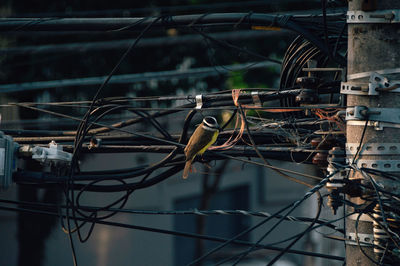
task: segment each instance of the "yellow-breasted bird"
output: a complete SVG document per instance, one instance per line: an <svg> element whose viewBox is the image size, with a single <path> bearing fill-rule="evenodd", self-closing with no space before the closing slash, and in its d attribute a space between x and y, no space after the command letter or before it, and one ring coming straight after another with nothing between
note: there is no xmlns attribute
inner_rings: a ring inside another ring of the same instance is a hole
<svg viewBox="0 0 400 266"><path fill-rule="evenodd" d="M191 169L192 162L197 155L202 155L217 139L220 129L217 121L214 117L210 116L206 116L203 120L201 124L196 128L189 140L184 150L185 155L186 157L186 161L183 173L183 178L186 179Z"/></svg>

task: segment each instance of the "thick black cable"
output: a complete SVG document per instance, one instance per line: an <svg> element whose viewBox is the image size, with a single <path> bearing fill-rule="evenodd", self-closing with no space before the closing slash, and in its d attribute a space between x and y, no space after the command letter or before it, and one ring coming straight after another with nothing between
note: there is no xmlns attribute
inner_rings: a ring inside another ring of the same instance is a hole
<svg viewBox="0 0 400 266"><path fill-rule="evenodd" d="M75 208L72 210L75 211L85 218L90 218L94 220L91 224L89 231L86 237L83 238L80 236L81 243L87 241L90 235L93 230L96 221L102 220L110 217L116 214L118 211L112 211L108 214L104 216L100 217L97 216L98 211L104 211L121 202L120 209L125 205L129 197L135 189L127 189L127 184L122 179L118 178L111 178L107 177L107 178L98 179L87 184L82 187L79 192L77 196L76 201L74 198L74 205L71 206ZM90 215L85 215L80 209L80 198L85 191L91 186L92 186L96 183L104 181L108 181L110 180L114 180L122 182L126 190L126 195L106 206L96 210L90 212ZM187 128L189 123L191 119L195 113L195 111L190 113L185 121L184 130L181 136L180 143L186 136ZM147 171L147 175L138 183L138 185L143 184L147 178L156 168ZM83 226L76 223L76 228L78 228L77 232L80 234L80 228ZM170 159L176 152L176 148L170 154ZM159 163L164 163L165 159L164 159ZM171 175L167 175L168 178ZM74 206L76 203L76 208Z"/></svg>

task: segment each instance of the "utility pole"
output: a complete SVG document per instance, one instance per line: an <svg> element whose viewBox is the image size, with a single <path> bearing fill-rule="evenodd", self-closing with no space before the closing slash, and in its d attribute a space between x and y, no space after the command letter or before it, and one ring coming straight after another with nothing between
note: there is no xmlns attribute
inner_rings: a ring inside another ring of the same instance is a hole
<svg viewBox="0 0 400 266"><path fill-rule="evenodd" d="M389 173L400 172L400 122L398 118L400 114L400 92L394 80L400 80L400 64L400 29L399 18L400 0L349 0L349 10L347 18L348 26L348 77L347 82L342 83L341 92L347 95L346 134L346 151L349 164L351 164L358 151L358 156L353 163L360 168L370 168ZM355 240L358 233L359 242L365 242L359 245L354 241L346 241L346 265L376 265L372 260L379 262L385 253L385 262L393 264L390 260L396 257L392 252L395 248L387 233L366 214L355 214L346 219L346 238ZM395 230L393 224L399 222L387 219L385 224L382 217L381 208L388 213L385 203L388 199L382 193L380 197L382 206L372 204L375 219ZM399 193L400 182L387 179L377 175L371 175L377 183L383 185L384 190ZM359 181L367 185L371 185L371 180L368 176L357 171L352 171L349 175L350 179ZM368 205L369 201L365 201L358 197L348 197L352 203ZM363 197L370 196L377 200L377 194L363 192ZM347 206L347 213L352 212L354 208ZM362 139L361 149L356 149ZM349 85L345 91L343 85ZM362 250L370 257L365 256ZM390 206L396 208L399 206Z"/></svg>

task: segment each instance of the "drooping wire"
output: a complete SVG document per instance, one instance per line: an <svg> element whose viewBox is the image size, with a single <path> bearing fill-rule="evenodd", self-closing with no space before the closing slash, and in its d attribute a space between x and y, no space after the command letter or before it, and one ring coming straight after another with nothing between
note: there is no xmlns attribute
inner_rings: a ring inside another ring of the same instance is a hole
<svg viewBox="0 0 400 266"><path fill-rule="evenodd" d="M218 242L222 243L227 241L227 239L213 236L177 231L148 227L121 223L108 221L98 221L99 224L117 227L131 229L170 235L186 237L197 239L202 239L210 241ZM288 253L298 254L315 257L319 257L329 259L343 261L344 259L343 257L326 254L305 251L295 250L289 250ZM29 209L0 206L0 210L10 211L25 212L46 215L55 216L59 217L59 213L39 210L35 210ZM258 245L259 248L278 251L282 250L282 248L266 245ZM240 240L235 240L231 242L236 245L247 246L253 245L249 242ZM89 222L93 220L91 219L77 217L76 219L80 221L85 221ZM66 216L62 214L62 218Z"/></svg>
<svg viewBox="0 0 400 266"><path fill-rule="evenodd" d="M288 209L290 209L283 217L290 214L293 210L297 208L300 204L322 188L329 180L329 176L322 180L319 184L315 186L304 195L303 198L283 208L277 212L266 219L251 227L243 231L235 236L224 243L214 248L195 260L187 265L193 265L203 260L212 254L226 246L236 240L242 236L247 234L252 231L264 224L272 218L278 215ZM247 251L250 252L259 245L259 243L255 243L251 245ZM282 217L280 220L281 221Z"/></svg>
<svg viewBox="0 0 400 266"><path fill-rule="evenodd" d="M153 21L153 23L148 24L145 28L139 35L132 44L122 56L112 70L103 83L99 88L95 94L89 109L85 115L82 122L78 128L75 140L75 148L73 153L72 158L69 176L70 180L65 183L66 187L66 198L67 210L66 208L67 218L68 234L70 242L72 252L73 256L73 261L75 266L77 265L77 261L74 247L73 242L71 230L71 225L69 217L69 206L71 206L72 214L75 224L78 229L77 231L80 241L84 242L79 229L78 224L76 220L75 209L75 201L74 190L69 188L73 185L74 181L73 177L77 161L79 154L80 146L84 138L85 137L80 135L86 130L90 115L92 112L93 107L99 95L103 89L107 84L124 60L146 32L152 27L154 23L158 22L162 18L160 17Z"/></svg>

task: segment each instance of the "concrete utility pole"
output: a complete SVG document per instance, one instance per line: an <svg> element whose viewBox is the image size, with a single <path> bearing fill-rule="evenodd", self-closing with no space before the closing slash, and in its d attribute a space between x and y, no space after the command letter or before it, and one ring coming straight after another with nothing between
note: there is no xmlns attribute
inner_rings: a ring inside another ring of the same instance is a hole
<svg viewBox="0 0 400 266"><path fill-rule="evenodd" d="M359 145L362 137L365 125L368 121L358 158L354 163L359 167L371 168L391 173L400 172L400 122L398 118L400 114L400 93L397 85L390 84L382 79L382 76L387 77L389 81L400 80L400 69L400 32L399 13L394 9L400 9L400 0L349 0L348 27L348 84L352 84L354 90L342 93L347 94L347 106L360 106L352 110L347 109L347 141L346 145L347 157L351 163ZM386 243L392 242L384 230L367 215L363 214L359 217L358 228L358 236L361 242L373 243L383 248L361 245L361 247L370 258L366 257L354 241L348 241L346 247L346 265L376 265L371 259L379 262L383 254L391 260L394 256L390 251L395 248L390 243L385 252ZM372 175L378 183L384 185L384 190L399 193L399 182L386 179L377 175ZM346 219L346 238L355 239L356 233L355 227L358 213ZM353 172L348 176L352 179L360 179L363 183L371 184L370 179L359 172ZM368 89L371 73L362 72L377 72L383 75L373 78L379 89ZM366 203L360 198L352 197L351 201L357 204ZM374 210L380 214L380 208L378 203ZM388 226L392 225L399 222L387 221ZM381 216L373 215L384 224ZM352 212L353 208L347 207L347 213ZM385 91L381 89L386 87L391 89ZM376 193L371 193L370 196L376 197ZM385 201L385 197L381 196L381 200Z"/></svg>

